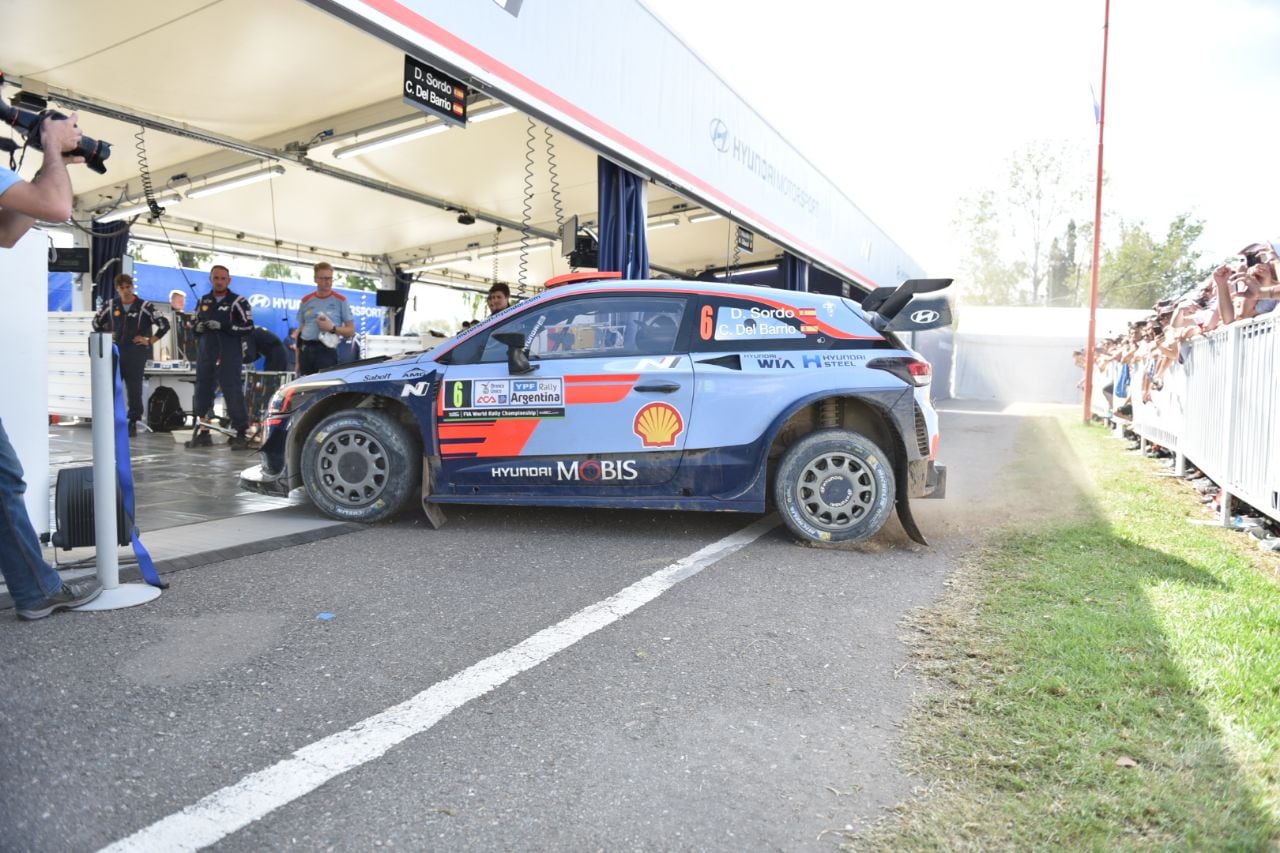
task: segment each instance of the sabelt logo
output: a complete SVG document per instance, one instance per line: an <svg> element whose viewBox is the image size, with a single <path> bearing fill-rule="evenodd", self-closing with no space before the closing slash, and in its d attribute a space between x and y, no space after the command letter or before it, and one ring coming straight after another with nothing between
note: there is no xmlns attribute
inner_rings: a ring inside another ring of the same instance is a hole
<svg viewBox="0 0 1280 853"><path fill-rule="evenodd" d="M635 480L638 476L635 460L627 459L623 460L588 460L581 462L576 461L569 463L561 461L557 462L557 479L563 481L598 482L627 481Z"/></svg>
<svg viewBox="0 0 1280 853"><path fill-rule="evenodd" d="M939 312L931 309L922 309L914 312L910 315L910 319L913 323L920 324L926 324L936 321L940 316Z"/></svg>

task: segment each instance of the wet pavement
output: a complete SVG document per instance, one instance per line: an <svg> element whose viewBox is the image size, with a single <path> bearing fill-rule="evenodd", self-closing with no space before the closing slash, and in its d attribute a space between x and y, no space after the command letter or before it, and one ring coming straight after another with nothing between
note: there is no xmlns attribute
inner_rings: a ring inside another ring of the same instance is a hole
<svg viewBox="0 0 1280 853"><path fill-rule="evenodd" d="M191 433L148 433L140 427L138 436L130 440L136 499L136 521L141 540L162 575L234 558L252 555L362 529L362 525L334 521L320 514L299 489L288 498L261 496L238 489L238 472L258 462L257 452L231 451L224 436L215 436L215 446L188 450L182 445ZM86 421L49 427L50 518L57 527L56 494L58 471L93 466L91 424ZM45 556L67 580L95 573L95 547L87 545L69 549L44 548ZM140 579L131 546L118 549L121 583ZM13 607L5 586L0 582L0 608Z"/></svg>

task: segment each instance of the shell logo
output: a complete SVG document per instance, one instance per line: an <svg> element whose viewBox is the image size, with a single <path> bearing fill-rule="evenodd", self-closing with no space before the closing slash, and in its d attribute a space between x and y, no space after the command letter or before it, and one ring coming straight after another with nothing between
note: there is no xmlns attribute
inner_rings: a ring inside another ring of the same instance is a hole
<svg viewBox="0 0 1280 853"><path fill-rule="evenodd" d="M677 409L666 403L656 402L645 405L637 412L633 425L634 433L641 438L644 447L667 447L674 446L676 437L684 430L683 419Z"/></svg>

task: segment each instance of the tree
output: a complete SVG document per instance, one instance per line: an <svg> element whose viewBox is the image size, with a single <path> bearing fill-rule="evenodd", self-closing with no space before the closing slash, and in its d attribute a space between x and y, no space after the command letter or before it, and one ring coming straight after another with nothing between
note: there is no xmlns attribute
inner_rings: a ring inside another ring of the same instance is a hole
<svg viewBox="0 0 1280 853"><path fill-rule="evenodd" d="M989 190L975 197L963 199L961 203L961 215L956 225L967 227L970 247L968 255L961 262L962 283L966 301L976 304L993 305L1015 304L1018 283L1025 273L1020 263L1008 264L1002 259L1000 249L1000 222L996 212L994 196Z"/></svg>
<svg viewBox="0 0 1280 853"><path fill-rule="evenodd" d="M1119 245L1103 251L1099 274L1099 302L1103 307L1122 308L1148 308L1161 299L1182 293L1197 285L1210 274L1212 269L1198 265L1195 244L1203 231L1204 223L1182 213L1171 222L1162 241L1151 235L1142 222L1132 223L1121 221Z"/></svg>
<svg viewBox="0 0 1280 853"><path fill-rule="evenodd" d="M185 268L198 269L212 260L212 254L198 251L183 249L175 250L179 265Z"/></svg>
<svg viewBox="0 0 1280 853"><path fill-rule="evenodd" d="M260 277L279 280L297 280L299 276L292 265L284 262L273 261L266 264L261 271Z"/></svg>
<svg viewBox="0 0 1280 853"><path fill-rule="evenodd" d="M376 279L371 277L351 273L345 274L344 285L348 289L368 291L373 291L378 289L378 283Z"/></svg>
<svg viewBox="0 0 1280 853"><path fill-rule="evenodd" d="M1007 160L1007 189L998 192L986 191L976 197L961 200L960 218L969 231L970 254L962 267L972 277L971 299L985 304L1066 304L1072 300L1067 294L1079 272L1076 247L1078 243L1077 221L1091 181L1082 153L1060 144L1037 142L1016 152Z"/></svg>
<svg viewBox="0 0 1280 853"><path fill-rule="evenodd" d="M1022 260L1030 271L1030 304L1041 304L1041 285L1049 286L1045 279L1051 265L1045 243L1048 235L1059 231L1065 220L1084 202L1088 173L1081 168L1080 156L1064 146L1042 142L1029 145L1009 160L1009 190L1005 201L1015 216L1011 217L1012 235L1018 242Z"/></svg>

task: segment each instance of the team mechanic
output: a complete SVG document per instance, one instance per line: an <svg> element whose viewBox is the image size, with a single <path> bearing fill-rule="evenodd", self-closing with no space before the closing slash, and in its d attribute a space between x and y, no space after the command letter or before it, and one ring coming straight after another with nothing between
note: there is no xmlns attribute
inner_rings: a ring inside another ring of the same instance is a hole
<svg viewBox="0 0 1280 853"><path fill-rule="evenodd" d="M119 351L119 368L126 388L128 403L128 436L136 436L137 423L143 416L142 386L146 363L151 354L151 346L170 330L168 319L157 313L153 303L136 298L132 276L121 273L114 278L117 298L103 305L93 320L92 326L95 331L102 332L110 331Z"/></svg>
<svg viewBox="0 0 1280 853"><path fill-rule="evenodd" d="M228 415L236 435L229 443L232 450L247 450L251 448L247 437L248 419L242 379L243 340L254 328L251 308L247 300L228 289L231 277L227 267L215 264L210 271L211 291L199 299L195 314L194 330L198 340L198 353L193 408L198 417L212 417L215 386L221 388ZM199 429L186 446L191 447L212 446L212 438L208 429Z"/></svg>
<svg viewBox="0 0 1280 853"><path fill-rule="evenodd" d="M354 314L345 297L333 290L334 274L333 267L325 261L314 265L314 280L317 286L316 291L302 298L298 313L299 336L298 341L298 375L306 375L335 366L338 362L337 344L339 338L350 338L355 334ZM331 344L325 343L322 334L336 334Z"/></svg>

